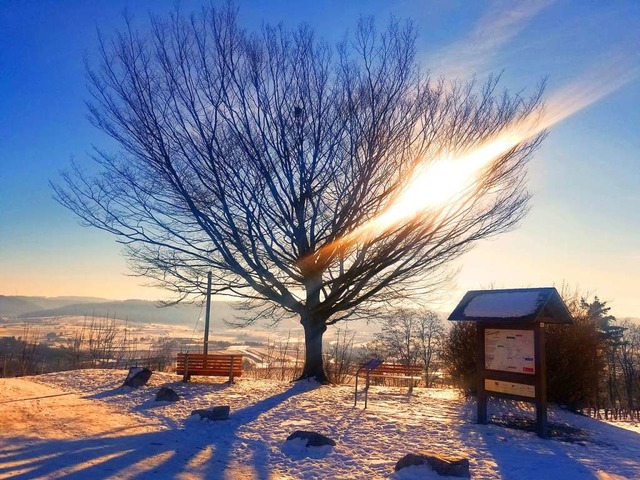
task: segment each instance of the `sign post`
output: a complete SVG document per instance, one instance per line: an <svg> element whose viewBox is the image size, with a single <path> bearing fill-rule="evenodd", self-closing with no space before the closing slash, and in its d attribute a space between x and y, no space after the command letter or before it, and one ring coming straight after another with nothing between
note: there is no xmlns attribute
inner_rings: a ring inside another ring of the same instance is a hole
<svg viewBox="0 0 640 480"><path fill-rule="evenodd" d="M536 403L536 433L543 438L548 438L545 345L545 323L573 324L573 319L555 288L530 288L522 289L471 291L466 294L448 319L454 321L476 321L477 422L485 425L488 421L488 397L496 397Z"/></svg>
<svg viewBox="0 0 640 480"><path fill-rule="evenodd" d="M208 271L207 282L206 310L205 315L205 325L203 345L203 352L206 356L208 353L209 340L210 320L211 299L212 277L212 273Z"/></svg>

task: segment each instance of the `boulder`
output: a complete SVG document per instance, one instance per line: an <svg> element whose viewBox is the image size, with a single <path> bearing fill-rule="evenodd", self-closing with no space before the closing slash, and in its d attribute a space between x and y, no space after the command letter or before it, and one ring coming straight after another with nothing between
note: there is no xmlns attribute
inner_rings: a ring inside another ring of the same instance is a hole
<svg viewBox="0 0 640 480"><path fill-rule="evenodd" d="M152 371L145 367L131 367L127 376L122 386L137 388L146 385L152 375Z"/></svg>
<svg viewBox="0 0 640 480"><path fill-rule="evenodd" d="M435 455L421 453L417 454L408 454L398 461L395 467L395 472L409 466L428 465L440 475L466 478L470 478L469 460L465 458L440 455Z"/></svg>
<svg viewBox="0 0 640 480"><path fill-rule="evenodd" d="M296 431L287 437L287 441L298 439L306 440L306 447L317 447L326 445L335 446L337 442L321 434L315 432L305 431Z"/></svg>
<svg viewBox="0 0 640 480"><path fill-rule="evenodd" d="M161 387L159 391L156 394L155 401L165 401L172 402L179 401L180 399L179 395L172 389L168 387Z"/></svg>
<svg viewBox="0 0 640 480"><path fill-rule="evenodd" d="M201 419L205 419L211 421L227 420L229 418L230 410L230 406L216 406L209 409L200 409L192 411L191 415L200 415Z"/></svg>

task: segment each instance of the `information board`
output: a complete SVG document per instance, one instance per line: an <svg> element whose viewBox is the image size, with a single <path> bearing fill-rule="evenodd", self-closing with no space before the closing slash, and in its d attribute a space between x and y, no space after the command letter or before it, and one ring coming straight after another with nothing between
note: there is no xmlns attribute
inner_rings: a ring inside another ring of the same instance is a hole
<svg viewBox="0 0 640 480"><path fill-rule="evenodd" d="M528 374L535 375L534 347L534 332L530 330L494 329L485 329L485 369Z"/></svg>
<svg viewBox="0 0 640 480"><path fill-rule="evenodd" d="M533 385L529 385L511 382L502 381L489 379L485 379L485 390L493 392L532 398L535 398L535 388Z"/></svg>

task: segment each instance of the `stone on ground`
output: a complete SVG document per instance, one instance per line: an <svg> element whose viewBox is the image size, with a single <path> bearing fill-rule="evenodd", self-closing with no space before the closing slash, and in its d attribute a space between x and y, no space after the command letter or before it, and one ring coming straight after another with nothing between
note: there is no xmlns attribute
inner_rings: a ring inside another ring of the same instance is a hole
<svg viewBox="0 0 640 480"><path fill-rule="evenodd" d="M230 406L216 406L209 409L200 409L192 411L191 415L200 415L201 419L205 419L211 421L227 420L229 418L230 410Z"/></svg>
<svg viewBox="0 0 640 480"><path fill-rule="evenodd" d="M420 453L418 454L408 454L398 461L395 467L395 471L399 471L403 468L411 466L425 465L429 466L440 475L457 477L470 478L469 460L465 458L440 455L435 455Z"/></svg>
<svg viewBox="0 0 640 480"><path fill-rule="evenodd" d="M181 400L179 396L175 391L169 387L161 387L159 391L156 394L155 401L164 401L173 402Z"/></svg>
<svg viewBox="0 0 640 480"><path fill-rule="evenodd" d="M326 445L334 446L337 445L335 441L321 434L314 432L306 431L302 431L298 430L291 434L286 440L289 441L296 439L306 440L306 447L316 447Z"/></svg>
<svg viewBox="0 0 640 480"><path fill-rule="evenodd" d="M145 367L131 367L127 376L124 382L123 386L129 387L136 388L146 385L152 375L152 371Z"/></svg>

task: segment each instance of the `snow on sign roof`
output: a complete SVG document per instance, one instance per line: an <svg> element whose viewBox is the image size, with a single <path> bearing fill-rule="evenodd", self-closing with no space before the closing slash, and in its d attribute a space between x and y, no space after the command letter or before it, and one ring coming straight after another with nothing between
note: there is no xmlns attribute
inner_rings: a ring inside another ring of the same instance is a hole
<svg viewBox="0 0 640 480"><path fill-rule="evenodd" d="M574 323L571 315L556 289L552 287L532 288L468 291L450 316L448 320L491 321L499 322L510 321L529 323L537 321L551 323L562 323L569 324Z"/></svg>
<svg viewBox="0 0 640 480"><path fill-rule="evenodd" d="M510 292L488 293L476 296L467 304L464 310L464 315L470 317L497 318L503 318L522 317L532 315L536 310L540 301L540 292L532 291L526 291L522 292Z"/></svg>

